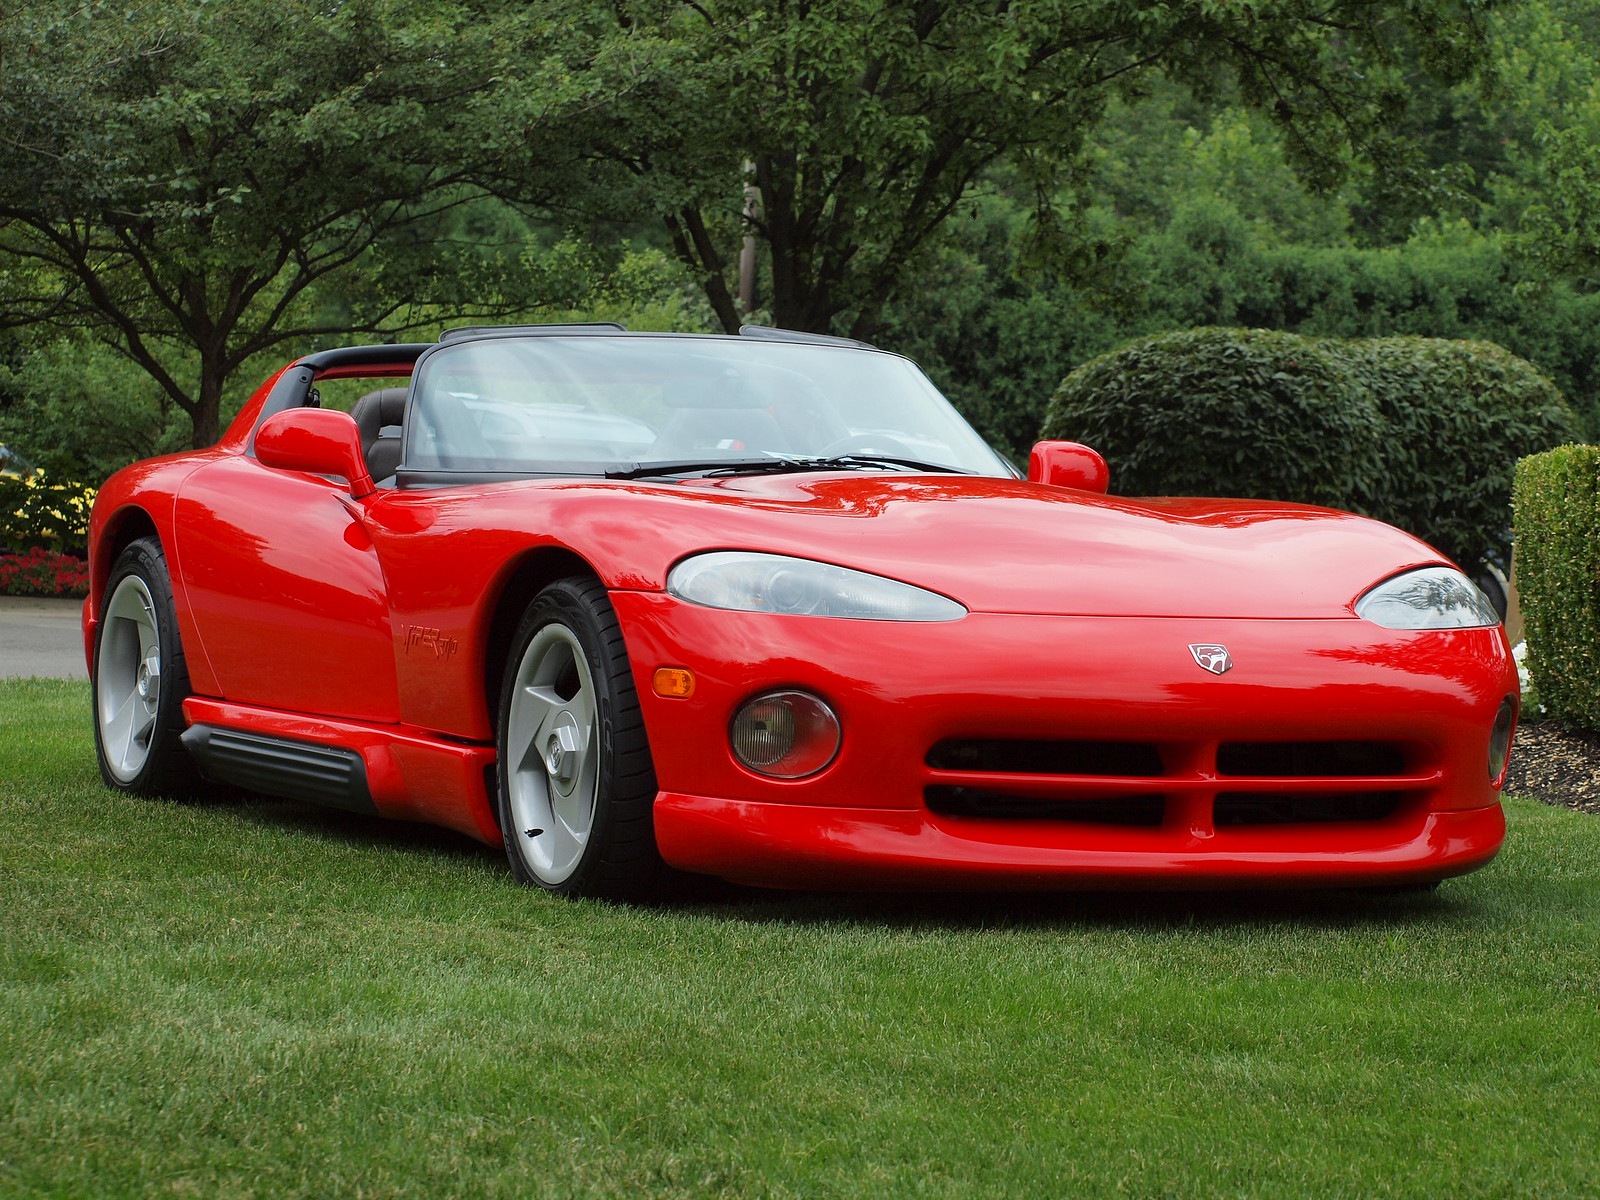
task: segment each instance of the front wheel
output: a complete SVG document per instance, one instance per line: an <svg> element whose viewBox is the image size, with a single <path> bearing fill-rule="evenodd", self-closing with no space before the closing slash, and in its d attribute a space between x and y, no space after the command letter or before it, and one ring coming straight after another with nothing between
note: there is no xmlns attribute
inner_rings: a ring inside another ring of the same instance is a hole
<svg viewBox="0 0 1600 1200"><path fill-rule="evenodd" d="M551 584L531 603L514 637L500 698L497 743L499 785L498 814L512 871L519 880L559 894L634 899L649 895L658 885L663 870L654 839L652 812L656 784L636 690L617 618L602 585L596 580L568 579Z"/></svg>
<svg viewBox="0 0 1600 1200"><path fill-rule="evenodd" d="M104 782L118 790L148 795L191 791L201 783L198 771L179 740L184 726L182 703L191 690L178 630L173 595L163 548L156 538L143 538L130 543L118 557L109 580L95 639L93 697L97 757Z"/></svg>

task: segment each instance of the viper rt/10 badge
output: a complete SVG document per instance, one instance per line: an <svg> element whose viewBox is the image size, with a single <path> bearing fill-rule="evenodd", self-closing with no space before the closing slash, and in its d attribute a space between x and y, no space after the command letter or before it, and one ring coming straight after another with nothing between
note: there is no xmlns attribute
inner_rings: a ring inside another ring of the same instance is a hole
<svg viewBox="0 0 1600 1200"><path fill-rule="evenodd" d="M1225 646L1218 644L1189 644L1189 649L1197 664L1207 671L1220 675L1232 668L1233 664L1229 652Z"/></svg>

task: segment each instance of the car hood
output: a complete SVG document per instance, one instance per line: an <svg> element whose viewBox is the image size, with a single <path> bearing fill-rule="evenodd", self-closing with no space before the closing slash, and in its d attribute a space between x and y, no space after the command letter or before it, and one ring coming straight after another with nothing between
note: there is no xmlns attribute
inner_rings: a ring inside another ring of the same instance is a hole
<svg viewBox="0 0 1600 1200"><path fill-rule="evenodd" d="M1380 522L1328 509L1270 502L1189 498L1118 498L1020 481L967 477L829 476L743 477L671 486L685 501L695 494L713 503L678 527L702 548L765 550L820 559L910 582L953 597L973 611L1040 614L1305 618L1353 617L1353 601L1372 584L1414 564L1447 561L1424 542Z"/></svg>

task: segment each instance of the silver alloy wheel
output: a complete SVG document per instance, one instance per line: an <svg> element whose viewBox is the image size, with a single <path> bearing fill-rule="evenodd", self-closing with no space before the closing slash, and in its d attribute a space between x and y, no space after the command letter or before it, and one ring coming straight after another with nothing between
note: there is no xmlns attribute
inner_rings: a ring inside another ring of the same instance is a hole
<svg viewBox="0 0 1600 1200"><path fill-rule="evenodd" d="M115 778L129 784L137 778L150 756L155 732L161 685L162 657L155 602L145 581L137 575L129 575L120 582L106 607L96 668L97 720L106 762Z"/></svg>
<svg viewBox="0 0 1600 1200"><path fill-rule="evenodd" d="M599 758L598 707L591 671L576 635L564 625L551 622L535 632L518 664L507 716L507 789L515 837L528 868L541 882L553 886L564 882L576 869L589 842L595 820Z"/></svg>

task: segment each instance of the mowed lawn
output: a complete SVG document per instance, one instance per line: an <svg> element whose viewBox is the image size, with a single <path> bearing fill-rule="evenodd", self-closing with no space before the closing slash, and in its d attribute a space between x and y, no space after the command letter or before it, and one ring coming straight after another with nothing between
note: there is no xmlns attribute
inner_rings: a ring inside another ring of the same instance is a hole
<svg viewBox="0 0 1600 1200"><path fill-rule="evenodd" d="M679 908L639 909L552 900L513 885L499 853L451 836L273 801L171 803L122 799L100 786L87 729L87 684L9 680L0 696L0 1197L545 1197L1594 1196L1600 1188L1600 819L1512 800L1510 843L1494 865L1425 897L1302 896L852 897L747 893Z"/></svg>

